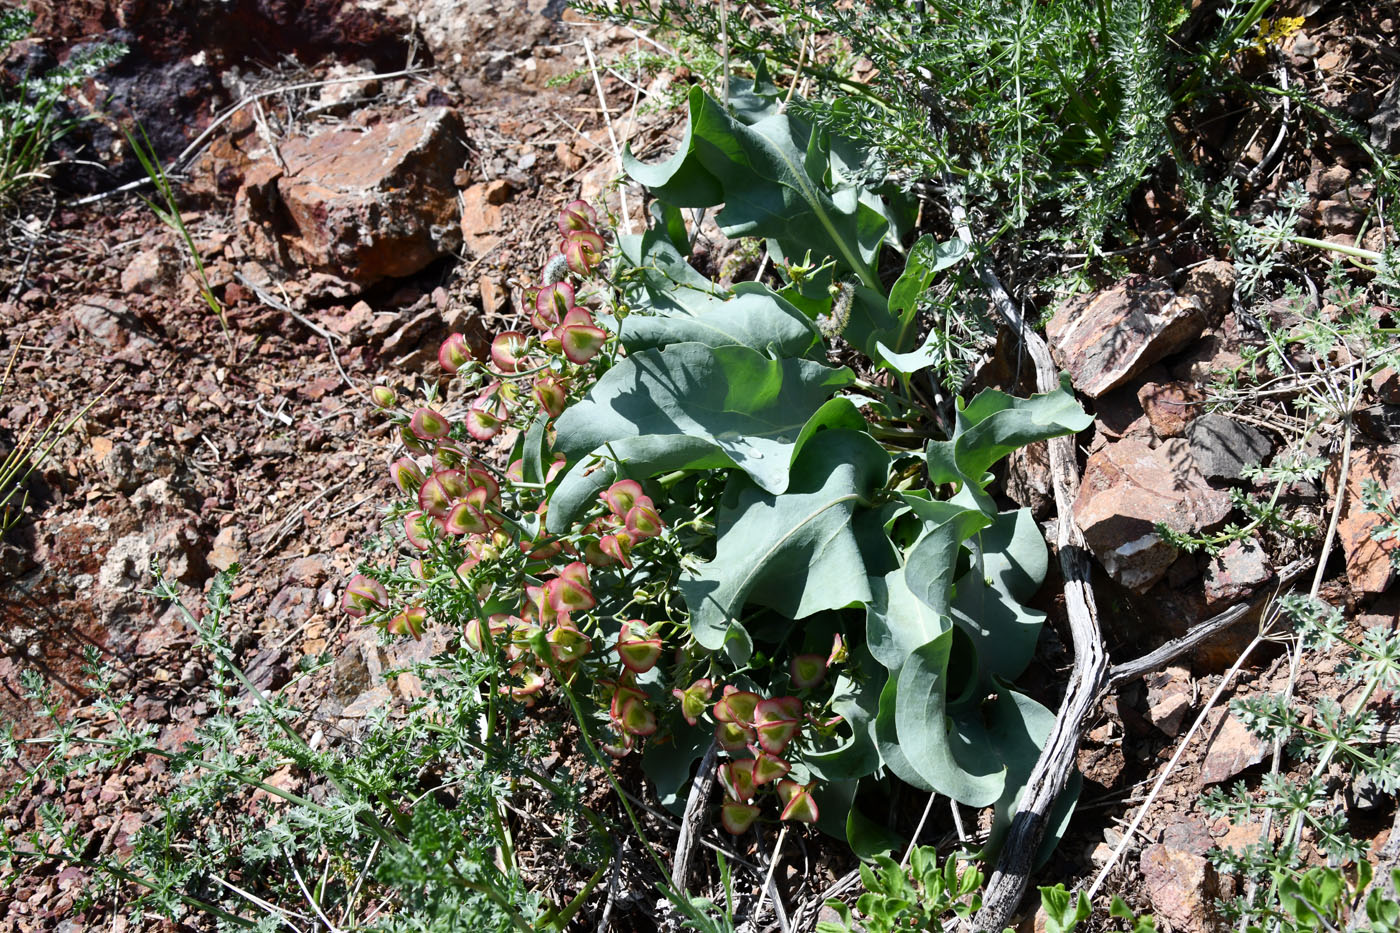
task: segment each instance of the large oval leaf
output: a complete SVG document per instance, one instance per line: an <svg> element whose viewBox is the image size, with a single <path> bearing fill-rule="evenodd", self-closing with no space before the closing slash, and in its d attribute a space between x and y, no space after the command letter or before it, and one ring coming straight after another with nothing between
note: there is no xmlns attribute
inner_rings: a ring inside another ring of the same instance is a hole
<svg viewBox="0 0 1400 933"><path fill-rule="evenodd" d="M683 577L679 585L691 612L692 633L704 647L719 649L749 602L772 608L795 620L820 611L869 602L868 567L889 561L892 549L876 521L859 521L856 514L865 509L872 518L873 493L886 483L890 456L867 434L842 429L821 432L807 443L793 463L786 493L774 496L743 476L732 479L718 516L716 557Z"/></svg>
<svg viewBox="0 0 1400 933"><path fill-rule="evenodd" d="M978 807L990 805L1001 796L1005 786L1006 767L989 743L986 729L975 703L960 717L948 716L950 676L948 666L955 635L952 629L911 653L898 673L894 717L900 749L907 760L934 790L967 805Z"/></svg>
<svg viewBox="0 0 1400 933"><path fill-rule="evenodd" d="M621 440L638 437L671 438L676 445L692 445L700 439L724 454L766 491L777 493L787 488L790 459L798 437L810 417L834 392L854 381L852 372L801 359L772 359L743 346L708 347L697 343L683 343L631 354L602 376L585 397L558 418L555 448L573 460Z"/></svg>

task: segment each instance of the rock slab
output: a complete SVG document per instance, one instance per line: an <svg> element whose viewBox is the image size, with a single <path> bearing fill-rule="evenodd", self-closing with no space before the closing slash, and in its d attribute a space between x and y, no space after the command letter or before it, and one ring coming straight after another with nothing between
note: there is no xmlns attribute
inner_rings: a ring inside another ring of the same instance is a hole
<svg viewBox="0 0 1400 933"><path fill-rule="evenodd" d="M1400 444L1386 447L1357 447L1353 449L1346 484L1346 496L1338 525L1338 537L1344 552L1348 579L1353 589L1362 593L1375 594L1383 592L1392 585L1397 575L1393 557L1400 548L1400 538L1393 537L1383 541L1376 540L1372 535L1385 524L1382 516L1363 507L1362 490L1368 480L1377 483L1381 489L1400 491ZM1326 476L1329 495L1336 495L1338 466L1334 465Z"/></svg>
<svg viewBox="0 0 1400 933"><path fill-rule="evenodd" d="M1130 437L1104 447L1090 456L1073 513L1088 545L1105 569L1119 584L1141 594L1163 577L1177 557L1177 549L1162 539L1154 528L1159 521L1178 533L1196 533L1224 521L1233 506L1227 492L1210 488L1190 456L1190 447L1182 440L1170 440L1155 449L1139 438Z"/></svg>
<svg viewBox="0 0 1400 933"><path fill-rule="evenodd" d="M250 170L238 198L237 214L250 254L328 274L361 285L414 274L461 245L460 211L454 177L468 157L462 124L453 110L435 106L401 121L380 123L365 131L346 129L286 141L279 150L284 168L264 161Z"/></svg>
<svg viewBox="0 0 1400 933"><path fill-rule="evenodd" d="M1183 348L1203 332L1208 320L1200 295L1178 296L1168 283L1136 276L1092 295L1074 297L1061 306L1045 329L1056 364L1068 371L1077 390L1095 399L1132 378L1168 355Z"/></svg>
<svg viewBox="0 0 1400 933"><path fill-rule="evenodd" d="M1247 469L1259 466L1272 452L1272 444L1262 431L1223 415L1211 413L1197 418L1187 426L1185 434L1190 443L1192 456L1201 473L1209 479L1240 480Z"/></svg>

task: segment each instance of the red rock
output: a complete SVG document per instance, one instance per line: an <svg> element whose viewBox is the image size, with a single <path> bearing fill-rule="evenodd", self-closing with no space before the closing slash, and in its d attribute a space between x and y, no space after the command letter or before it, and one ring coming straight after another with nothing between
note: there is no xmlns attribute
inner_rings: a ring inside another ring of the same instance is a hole
<svg viewBox="0 0 1400 933"><path fill-rule="evenodd" d="M1180 297L1197 300L1210 325L1218 326L1232 307L1237 275L1232 264L1218 260L1209 260L1192 268L1178 291Z"/></svg>
<svg viewBox="0 0 1400 933"><path fill-rule="evenodd" d="M1202 333L1207 321L1200 297L1178 297L1167 283L1135 276L1094 295L1077 296L1064 303L1047 326L1047 334L1056 363L1069 372L1076 389L1096 399L1173 352L1181 349Z"/></svg>
<svg viewBox="0 0 1400 933"><path fill-rule="evenodd" d="M1146 893L1154 914L1168 922L1173 930L1201 933L1212 927L1216 880L1214 870L1204 857L1159 844L1146 847L1143 851L1140 864Z"/></svg>
<svg viewBox="0 0 1400 933"><path fill-rule="evenodd" d="M1372 536L1373 532L1384 524L1381 515L1365 510L1361 497L1362 483L1372 479L1383 489L1400 489L1400 446L1380 447L1353 446L1346 488L1346 496L1338 526L1338 538L1344 552L1348 579L1353 589L1363 593L1382 593L1392 584L1397 574L1391 557L1400 547L1400 537L1378 542ZM1325 474L1329 495L1337 495L1337 463Z"/></svg>
<svg viewBox="0 0 1400 933"><path fill-rule="evenodd" d="M1192 705L1193 692L1189 670L1180 666L1170 666L1164 670L1153 673L1144 678L1148 691L1148 708L1147 719L1170 738L1178 735L1184 720Z"/></svg>
<svg viewBox="0 0 1400 933"><path fill-rule="evenodd" d="M1090 456L1073 513L1089 547L1110 575L1122 585L1140 594L1162 578L1178 555L1176 549L1161 539L1154 529L1159 521L1180 533L1197 533L1224 520L1232 508L1228 493L1210 488L1195 466L1183 441L1171 440L1154 449L1138 438L1128 438L1104 447Z"/></svg>
<svg viewBox="0 0 1400 933"><path fill-rule="evenodd" d="M1233 713L1226 712L1223 716L1216 716L1213 726L1207 734L1207 745L1200 771L1202 785L1216 784L1230 779L1263 760L1267 750L1267 744L1263 739L1250 732Z"/></svg>
<svg viewBox="0 0 1400 933"><path fill-rule="evenodd" d="M467 156L461 123L453 111L438 106L399 122L383 122L363 132L347 129L288 140L279 149L287 170L280 174L266 163L250 171L241 194L239 215L251 253L283 261L278 248L263 241L273 237L286 246L286 258L299 265L362 285L386 278L409 276L459 245L458 212L453 177ZM275 178L277 205L271 204L269 185ZM278 221L283 215L292 221L289 230Z"/></svg>
<svg viewBox="0 0 1400 933"><path fill-rule="evenodd" d="M1371 381L1372 388L1382 402L1389 404L1400 404L1400 376L1394 368L1387 367L1376 374Z"/></svg>
<svg viewBox="0 0 1400 933"><path fill-rule="evenodd" d="M488 199L487 184L476 184L461 192L460 230L469 251L476 256L483 256L498 244L501 238L495 234L502 226L502 213L499 206Z"/></svg>
<svg viewBox="0 0 1400 933"><path fill-rule="evenodd" d="M1146 383L1138 390L1137 397L1156 435L1165 438L1182 436L1188 424L1203 411L1205 394L1190 383L1175 381L1166 383Z"/></svg>
<svg viewBox="0 0 1400 933"><path fill-rule="evenodd" d="M1230 604L1250 595L1261 586L1273 579L1273 567L1256 538L1249 538L1233 542L1211 557L1205 573L1205 593L1208 606L1215 608Z"/></svg>

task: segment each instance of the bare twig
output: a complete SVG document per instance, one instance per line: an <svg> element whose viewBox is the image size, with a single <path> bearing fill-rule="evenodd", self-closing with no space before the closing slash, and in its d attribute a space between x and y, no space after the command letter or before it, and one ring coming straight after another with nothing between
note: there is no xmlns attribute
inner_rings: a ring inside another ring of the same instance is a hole
<svg viewBox="0 0 1400 933"><path fill-rule="evenodd" d="M1163 770L1109 859L1101 869L1088 890L1088 897L1092 899L1112 869L1121 858L1132 840L1144 816L1153 803L1193 738L1205 722L1208 715L1233 680L1245 661L1264 639L1262 632L1255 636L1238 657L1233 666L1228 670L1185 736L1181 739L1175 752Z"/></svg>
<svg viewBox="0 0 1400 933"><path fill-rule="evenodd" d="M1090 584L1091 565L1084 538L1073 517L1072 506L1078 493L1079 475L1072 436L1062 436L1048 441L1050 467L1059 522L1057 550L1064 583L1065 604L1074 652L1074 663L1066 691L1047 741L1029 777L984 896L983 906L973 920L974 929L1000 931L1007 925L1027 889L1031 866L1054 804L1066 784L1074 764L1084 720L1100 690L1107 674L1107 657L1099 627L1095 600ZM1000 317L1019 335L1035 365L1038 392L1051 392L1058 384L1058 375L1045 341L1029 326L987 262L976 262L978 275ZM972 235L961 204L953 204L952 220L960 238L971 247Z"/></svg>
<svg viewBox="0 0 1400 933"><path fill-rule="evenodd" d="M716 745L713 740L704 755L690 790L683 816L673 861L672 884L678 890L684 892L687 888L687 884L694 847L702 832L709 799L715 784Z"/></svg>
<svg viewBox="0 0 1400 933"><path fill-rule="evenodd" d="M767 897L771 892L775 916L782 933L790 933L789 922L784 908L774 886L773 874L781 855L781 849L787 833L788 824L784 822L767 867L764 882L760 892L759 900L753 914L753 922L757 924ZM759 854L763 854L762 837L757 834L758 840Z"/></svg>
<svg viewBox="0 0 1400 933"><path fill-rule="evenodd" d="M342 341L345 339L334 334L294 310L287 304L274 296L253 282L240 272L234 272L235 277L241 284L250 289L261 302L290 316L307 328L328 341Z"/></svg>
<svg viewBox="0 0 1400 933"><path fill-rule="evenodd" d="M583 42L606 127L620 174L623 170L621 148L614 130L607 100L602 85L596 62L589 39L584 37ZM623 224L623 232L627 235L632 235L632 225L626 197L626 185L625 180L618 188L620 208Z"/></svg>
<svg viewBox="0 0 1400 933"><path fill-rule="evenodd" d="M1186 634L1167 643L1139 658L1111 666L1105 688L1110 690L1160 669L1173 660L1185 654L1199 644L1251 614L1271 597L1265 596L1257 600L1232 607L1197 625ZM1314 558L1305 558L1289 565L1280 572L1277 589L1283 589L1305 574L1314 562Z"/></svg>

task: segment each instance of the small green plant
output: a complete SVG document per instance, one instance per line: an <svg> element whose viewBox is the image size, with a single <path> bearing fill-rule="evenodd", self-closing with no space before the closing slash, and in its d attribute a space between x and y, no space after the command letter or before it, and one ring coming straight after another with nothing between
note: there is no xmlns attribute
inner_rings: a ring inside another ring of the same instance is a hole
<svg viewBox="0 0 1400 933"><path fill-rule="evenodd" d="M901 933L905 931L929 931L933 933L961 928L981 907L982 874L974 867L959 869L959 858L949 857L940 868L935 848L919 846L910 849L903 864L883 855L860 867L863 891L856 899L854 911L844 901L832 900L826 903L839 919L818 922L817 933ZM1093 913L1089 899L1083 892L1069 892L1061 885L1039 887L1041 905L1047 933L1071 933ZM1108 916L1124 921L1130 933L1155 933L1155 920L1149 915L1137 916L1120 897L1113 896Z"/></svg>
<svg viewBox="0 0 1400 933"><path fill-rule="evenodd" d="M376 713L356 743L338 748L313 747L295 727L302 715L278 695L266 695L238 668L223 632L230 612L231 572L216 577L202 618L175 602L208 655L209 709L192 740L177 750L161 745L150 723L131 721L130 698L114 691L111 669L89 652L91 720L68 717L39 675L25 675L27 694L51 724L50 733L25 740L4 732L3 756L29 765L29 777L4 793L5 803L25 792L44 796L33 825L0 836L0 874L60 864L80 868L91 880L84 902L104 902L138 917L148 910L176 921L192 913L212 915L229 928L266 929L315 923L381 930L550 930L565 928L603 876L595 869L576 897L561 905L544 903L518 869L510 832L500 818L502 804L524 784L556 819L554 865L606 863L612 826L580 802L581 787L566 768L547 778L525 752L481 731L482 688L490 676L479 654L463 648L413 666L425 692L400 719ZM92 850L58 802L68 782L148 757L164 759L170 770L170 790L159 814L132 836L130 857ZM158 581L156 595L175 600L174 586Z"/></svg>
<svg viewBox="0 0 1400 933"><path fill-rule="evenodd" d="M1216 850L1211 857L1219 869L1237 873L1249 884L1249 893L1225 902L1226 915L1246 930L1318 931L1346 929L1388 931L1396 929L1397 918L1393 890L1374 878L1367 845L1351 835L1348 817L1336 806L1328 777L1334 764L1353 781L1368 781L1386 794L1400 789L1400 747L1376 739L1379 720L1370 705L1379 692L1400 686L1400 637L1380 627L1369 628L1359 640L1347 636L1347 623L1340 610L1310 596L1286 596L1279 602L1285 617L1291 621L1303 648L1312 651L1343 650L1345 675L1358 688L1345 706L1333 700L1318 700L1314 716L1278 695L1263 695L1234 701L1231 708L1255 734L1285 745L1296 761L1313 763L1306 777L1299 780L1271 772L1255 790L1242 780L1227 791L1212 789L1203 801L1210 816L1277 827L1278 831L1241 850ZM1326 864L1307 866L1304 846L1318 852Z"/></svg>
<svg viewBox="0 0 1400 933"><path fill-rule="evenodd" d="M219 321L231 354L234 350L233 338L228 326L223 306L213 292L198 246L184 222L175 192L160 159L143 128L138 124L135 132L125 130L128 143L158 195L159 201L143 198L160 221L180 238L197 281L201 297Z"/></svg>
<svg viewBox="0 0 1400 933"><path fill-rule="evenodd" d="M65 64L40 74L24 73L12 85L0 87L0 206L13 201L25 188L46 177L50 149L55 142L73 129L75 121L64 114L63 103L66 93L84 80L121 58L126 52L126 47L115 43L94 43L72 54ZM0 9L0 59L4 58L14 44L30 36L36 16L31 10L20 8Z"/></svg>

